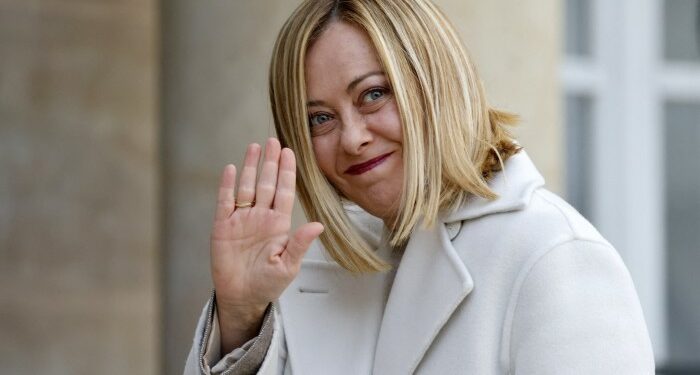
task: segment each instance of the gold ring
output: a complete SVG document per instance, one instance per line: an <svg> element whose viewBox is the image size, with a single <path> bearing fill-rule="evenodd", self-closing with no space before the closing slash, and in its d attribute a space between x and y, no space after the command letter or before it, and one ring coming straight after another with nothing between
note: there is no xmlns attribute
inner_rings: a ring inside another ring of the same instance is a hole
<svg viewBox="0 0 700 375"><path fill-rule="evenodd" d="M245 208L254 206L254 201L251 202L241 203L236 202L235 205L236 208Z"/></svg>

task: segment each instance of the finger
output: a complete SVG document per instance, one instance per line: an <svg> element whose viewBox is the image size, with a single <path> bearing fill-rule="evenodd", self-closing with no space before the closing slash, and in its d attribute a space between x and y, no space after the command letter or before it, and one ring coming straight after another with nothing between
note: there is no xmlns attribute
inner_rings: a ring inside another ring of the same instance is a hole
<svg viewBox="0 0 700 375"><path fill-rule="evenodd" d="M257 206L269 208L272 204L276 189L280 156L280 142L275 138L269 138L265 148L265 156L262 167L260 177L257 184L255 196Z"/></svg>
<svg viewBox="0 0 700 375"><path fill-rule="evenodd" d="M234 196L234 190L236 174L236 169L234 165L228 164L223 170L220 182L215 217L216 220L221 220L227 218L233 212L235 203Z"/></svg>
<svg viewBox="0 0 700 375"><path fill-rule="evenodd" d="M245 157L243 170L242 170L236 194L236 202L239 204L243 204L253 202L255 198L255 186L257 170L257 166L260 158L261 149L260 145L253 143L248 146Z"/></svg>
<svg viewBox="0 0 700 375"><path fill-rule="evenodd" d="M286 262L288 266L295 266L300 263L304 255L309 248L313 240L314 240L323 232L324 228L322 224L317 222L310 222L312 223L307 223L298 228L290 237L284 252L282 254L282 259Z"/></svg>
<svg viewBox="0 0 700 375"><path fill-rule="evenodd" d="M284 214L291 215L294 202L295 193L296 171L296 163L294 155L291 149L286 148L281 151L279 171L277 186L274 199L274 209Z"/></svg>

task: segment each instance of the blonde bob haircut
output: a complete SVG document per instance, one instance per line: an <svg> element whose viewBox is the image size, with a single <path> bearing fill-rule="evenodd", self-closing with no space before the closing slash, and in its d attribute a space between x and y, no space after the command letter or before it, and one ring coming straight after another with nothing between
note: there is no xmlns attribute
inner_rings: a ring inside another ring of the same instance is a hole
<svg viewBox="0 0 700 375"><path fill-rule="evenodd" d="M321 240L329 254L338 264L353 273L382 271L390 268L361 237L346 214L339 194L323 175L315 159L309 130L305 78L305 57L308 49L331 22L347 22L365 31L372 43L392 89L402 122L404 179L398 215L392 229L391 246L398 246L406 242L416 225L433 226L441 212L449 211L465 203L471 194L493 200L497 197L489 188L487 182L492 173L501 169L504 161L519 149L505 127L516 122L516 116L489 107L476 71L454 29L441 11L429 0L306 0L294 11L281 30L272 53L269 78L271 105L277 134L283 146L289 147L295 151L298 168L297 183L299 198L309 220L321 222L325 227Z"/></svg>

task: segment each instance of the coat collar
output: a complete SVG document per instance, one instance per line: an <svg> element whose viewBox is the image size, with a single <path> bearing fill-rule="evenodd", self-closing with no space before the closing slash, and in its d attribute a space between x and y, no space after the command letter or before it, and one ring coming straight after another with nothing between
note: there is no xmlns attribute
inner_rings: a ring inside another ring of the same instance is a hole
<svg viewBox="0 0 700 375"><path fill-rule="evenodd" d="M375 353L374 374L401 374L414 372L436 336L459 305L474 287L474 281L447 233L445 225L436 225L431 228L417 227L411 237L397 271L381 324ZM544 180L525 153L521 151L506 162L505 170L495 175L490 182L490 187L500 197L493 201L477 198L441 218L441 223L451 223L492 214L522 209L527 205L535 189L543 185Z"/></svg>
<svg viewBox="0 0 700 375"><path fill-rule="evenodd" d="M444 223L472 219L491 214L519 210L525 207L529 202L534 190L544 185L544 180L524 150L522 150L505 161L505 170L495 174L489 182L489 188L499 196L494 201L474 196L464 205L443 216L442 220Z"/></svg>

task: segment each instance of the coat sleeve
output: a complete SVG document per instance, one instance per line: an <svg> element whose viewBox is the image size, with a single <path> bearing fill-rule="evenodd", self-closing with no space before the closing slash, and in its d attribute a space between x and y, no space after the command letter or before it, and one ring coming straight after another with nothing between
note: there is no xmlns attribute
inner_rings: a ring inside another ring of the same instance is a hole
<svg viewBox="0 0 700 375"><path fill-rule="evenodd" d="M625 375L654 374L654 362L652 349L639 301L630 276L617 252L609 244L582 240L572 240L551 249L532 261L529 270L524 270L515 294L517 298L510 313L512 325L505 335L504 343L509 343L504 349L509 373L518 375L541 374L606 374Z"/></svg>
<svg viewBox="0 0 700 375"><path fill-rule="evenodd" d="M290 370L285 371L286 359L286 347L284 343L284 336L276 306L272 303L267 311L259 334L239 348L233 350L222 357L220 350L220 337L218 321L216 315L216 300L212 297L205 306L199 319L192 346L186 362L184 374L189 375L212 374L241 375L248 374L271 375L291 374Z"/></svg>

